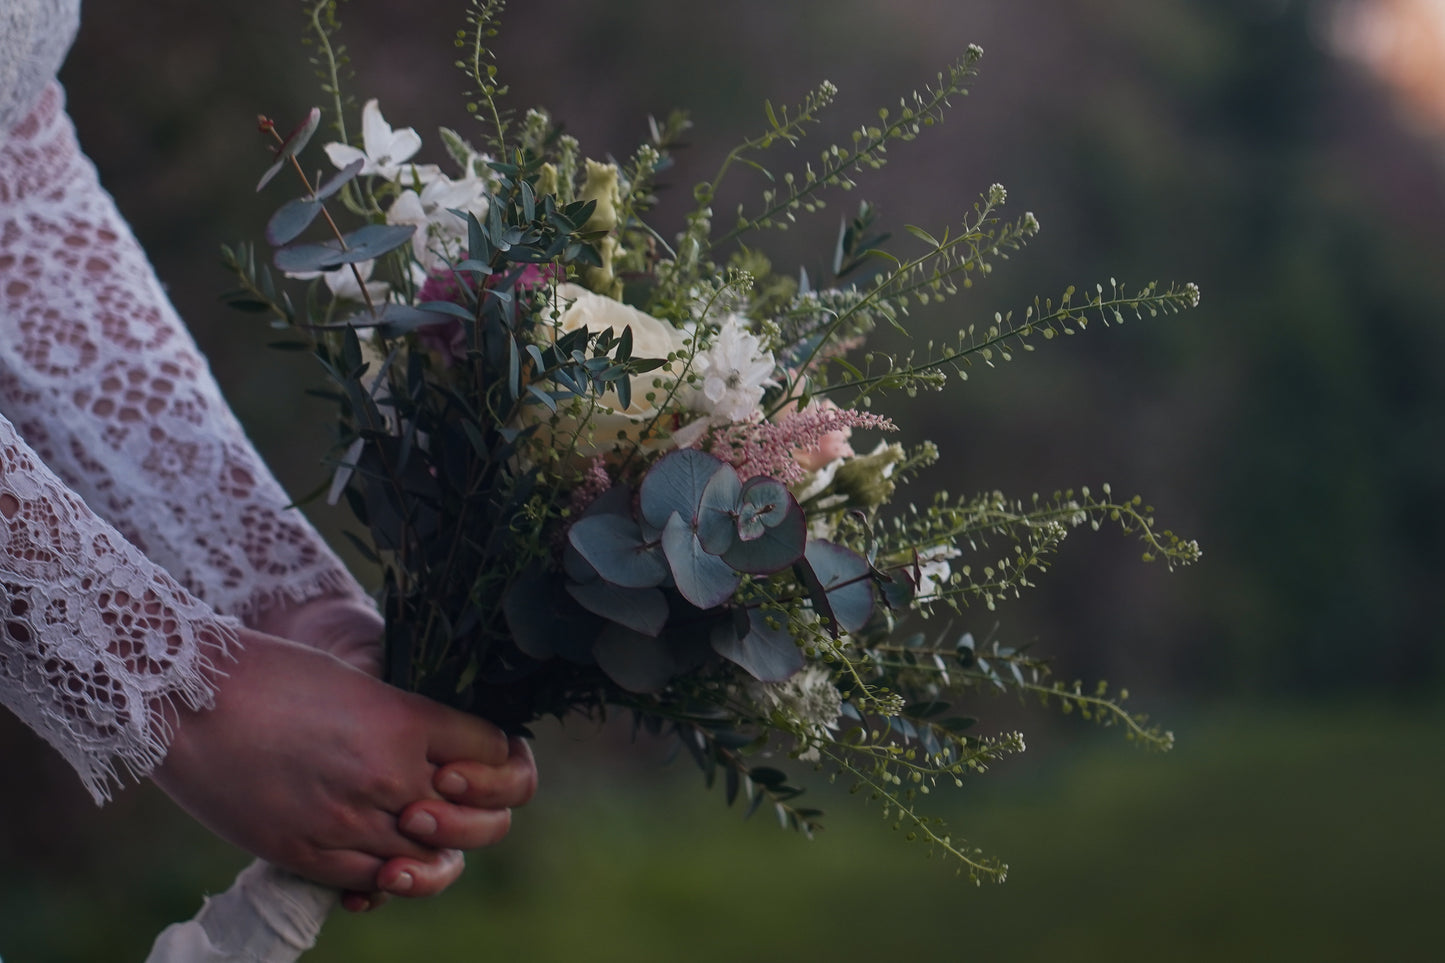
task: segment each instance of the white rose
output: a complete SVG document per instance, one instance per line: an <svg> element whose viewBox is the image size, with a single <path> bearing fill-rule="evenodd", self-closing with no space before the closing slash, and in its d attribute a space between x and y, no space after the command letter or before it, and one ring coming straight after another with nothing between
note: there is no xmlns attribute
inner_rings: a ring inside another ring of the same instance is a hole
<svg viewBox="0 0 1445 963"><path fill-rule="evenodd" d="M557 286L556 297L561 313L555 324L543 316L538 328L548 340L585 327L595 336L609 329L614 336L620 336L623 330L630 327L632 335L632 357L636 359L662 359L686 349L684 331L621 302L589 291L574 283L564 283ZM579 439L578 454L589 455L614 448L620 436L637 442L659 413L655 405L665 401L668 381L677 376L682 366L679 361L630 378L631 398L627 409L618 410L607 403L617 401L612 392L598 399L588 427L592 440ZM569 441L579 427L577 419L564 413L558 418L554 432ZM654 380L664 382L663 387L654 388ZM647 399L649 392L657 396L652 402Z"/></svg>

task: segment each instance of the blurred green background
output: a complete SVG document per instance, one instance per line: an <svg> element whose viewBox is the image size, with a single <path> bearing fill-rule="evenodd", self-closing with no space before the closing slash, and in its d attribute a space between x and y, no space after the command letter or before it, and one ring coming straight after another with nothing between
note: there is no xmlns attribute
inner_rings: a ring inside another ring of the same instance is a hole
<svg viewBox="0 0 1445 963"><path fill-rule="evenodd" d="M1176 574L1138 564L1136 544L1111 533L1075 536L1037 591L997 613L971 612L957 627L1037 643L1065 678L1110 678L1179 737L1172 755L1144 756L1115 738L1004 700L977 708L987 724L1026 731L1031 751L937 802L962 835L1013 866L1007 885L975 891L898 838L859 800L821 790L830 828L812 843L730 812L683 761L665 766L665 746L629 747L625 731L545 727L537 747L543 787L502 846L474 856L465 882L443 899L332 922L312 960L845 960L923 953L988 960L1334 960L1431 958L1445 849L1441 498L1445 493L1445 324L1445 129L1350 57L1366 37L1339 20L1346 3L1267 0L741 0L717 6L648 0L534 0L507 11L499 59L515 105L547 104L593 155L627 155L645 133L646 115L688 106L697 122L657 221L667 230L725 150L760 125L763 99L788 102L825 77L843 93L793 167L923 82L972 41L986 48L982 76L948 119L799 230L767 239L777 265L825 263L838 220L866 195L890 226L954 224L993 181L1008 186L1011 210L1037 212L1044 233L985 284L913 321L919 339L1095 281L1196 280L1203 305L1182 317L1096 329L924 399L883 402L912 437L937 439L945 457L919 487L1026 493L1104 481L1147 497L1166 524L1204 544L1204 562ZM265 350L266 330L216 302L228 281L213 253L221 243L257 237L273 202L250 191L265 160L253 116L298 117L319 98L299 44L300 4L292 1L90 3L64 78L80 134L245 423L292 492L317 485L326 409L300 393L317 375L305 361ZM0 800L0 954L9 963L140 959L161 926L189 915L244 862L145 786L96 811L64 764L7 715L0 722L7 774ZM355 1L342 8L358 100L377 95L391 123L418 128L438 160L437 124L465 127L451 39L462 18L460 0ZM313 517L333 535L341 520L321 509ZM739 177L734 203L762 187Z"/></svg>

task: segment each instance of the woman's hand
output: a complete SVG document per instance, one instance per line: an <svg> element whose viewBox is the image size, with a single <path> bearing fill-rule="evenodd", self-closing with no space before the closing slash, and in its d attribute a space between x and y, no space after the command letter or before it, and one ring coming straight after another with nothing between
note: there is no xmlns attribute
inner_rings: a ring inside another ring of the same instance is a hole
<svg viewBox="0 0 1445 963"><path fill-rule="evenodd" d="M432 895L449 885L461 871L460 850L495 844L510 827L510 807L526 803L535 788L536 771L525 745L483 721L381 683L326 653L258 632L243 630L240 656L221 679L213 710L170 712L175 733L166 759L154 780L199 821L237 845L299 875L343 889L365 892L378 888L410 896Z"/></svg>
<svg viewBox="0 0 1445 963"><path fill-rule="evenodd" d="M302 643L308 647L324 651L376 678L381 678L385 622L372 605L363 599L334 596L321 598L298 604L283 604L267 610L257 617L252 627L266 634Z"/></svg>
<svg viewBox="0 0 1445 963"><path fill-rule="evenodd" d="M477 818L465 809L493 811L493 818L508 818L494 812L527 803L536 786L536 771L530 748L522 739L512 739L507 764L500 768L471 761L454 763L438 770L432 786L440 796L454 805L418 800L402 813L401 830L423 845L445 839L428 864L404 857L391 860L381 868L371 892L347 892L342 905L353 911L371 909L385 900L378 890L399 895L425 896L439 892L459 877L465 865L459 849L473 848L459 844L466 825ZM319 649L378 678L381 674L384 621L367 601L344 597L327 597L296 605L281 606L264 612L256 621L257 630Z"/></svg>

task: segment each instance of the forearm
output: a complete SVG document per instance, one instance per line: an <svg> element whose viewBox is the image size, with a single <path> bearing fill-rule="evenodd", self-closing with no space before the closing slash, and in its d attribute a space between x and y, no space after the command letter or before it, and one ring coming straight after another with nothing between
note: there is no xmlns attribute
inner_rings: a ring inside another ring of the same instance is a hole
<svg viewBox="0 0 1445 963"><path fill-rule="evenodd" d="M0 146L0 407L49 466L137 547L213 608L253 622L265 609L330 596L365 598L362 591L275 481L222 398L207 366L165 295L143 252L76 143L59 87L52 84L31 114Z"/></svg>
<svg viewBox="0 0 1445 963"><path fill-rule="evenodd" d="M97 802L106 798L120 771L147 775L164 757L169 736L168 715L209 705L214 697L214 670L235 643L237 626L193 597L97 516L38 459L4 418L0 416L0 600L5 614L0 639L0 700L70 761Z"/></svg>

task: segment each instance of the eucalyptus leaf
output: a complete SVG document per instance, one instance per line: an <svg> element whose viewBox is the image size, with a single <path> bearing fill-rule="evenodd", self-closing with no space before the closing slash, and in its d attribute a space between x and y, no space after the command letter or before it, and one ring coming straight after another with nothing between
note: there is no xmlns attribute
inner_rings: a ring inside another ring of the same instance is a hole
<svg viewBox="0 0 1445 963"><path fill-rule="evenodd" d="M712 555L722 555L733 545L737 538L738 501L742 490L742 485L736 470L724 462L708 482L702 494L698 508L696 529L698 538L704 549Z"/></svg>
<svg viewBox="0 0 1445 963"><path fill-rule="evenodd" d="M289 273L299 273L331 270L344 265L373 259L398 248L409 242L416 229L414 225L368 224L346 235L342 239L316 243L292 245L278 249L273 255L273 264L279 270Z"/></svg>
<svg viewBox="0 0 1445 963"><path fill-rule="evenodd" d="M319 125L321 113L319 108L313 107L304 121L286 137L277 152L275 161L262 176L257 185L256 191L260 191L271 181L287 162L307 145Z"/></svg>
<svg viewBox="0 0 1445 963"><path fill-rule="evenodd" d="M365 159L358 158L334 174L320 185L312 197L318 201L327 199L335 194L358 175L365 165Z"/></svg>
<svg viewBox="0 0 1445 963"><path fill-rule="evenodd" d="M593 653L598 665L613 681L626 690L637 693L652 693L660 691L677 673L679 669L665 641L657 639L613 623L608 623L594 642Z"/></svg>
<svg viewBox="0 0 1445 963"><path fill-rule="evenodd" d="M899 573L892 577L880 578L877 583L877 587L886 605L893 611L906 611L916 595L916 590L911 580Z"/></svg>
<svg viewBox="0 0 1445 963"><path fill-rule="evenodd" d="M700 503L708 483L724 464L719 458L695 449L682 449L665 455L649 470L640 487L640 503L641 513L648 523L659 528L666 526L671 515L675 512L691 527L697 517Z"/></svg>
<svg viewBox="0 0 1445 963"><path fill-rule="evenodd" d="M435 312L392 302L379 305L376 311L365 310L349 315L340 322L320 327L346 327L358 329L381 328L384 335L394 337L427 326L443 323L448 318Z"/></svg>
<svg viewBox="0 0 1445 963"><path fill-rule="evenodd" d="M779 523L771 528L766 528L754 539L745 541L740 538L721 556L729 565L743 573L767 575L780 571L796 563L804 554L807 542L807 528L804 513L792 495L788 494L788 509Z"/></svg>
<svg viewBox="0 0 1445 963"><path fill-rule="evenodd" d="M636 522L622 515L600 514L577 520L568 533L568 540L605 580L622 587L645 588L660 585L668 575L668 563L658 545L644 540Z"/></svg>
<svg viewBox="0 0 1445 963"><path fill-rule="evenodd" d="M561 588L556 576L538 565L516 578L508 588L503 598L503 612L511 636L518 649L524 654L538 660L545 660L563 654L573 661L585 661L590 654L585 645L567 645L568 640L591 639L600 626L600 621L580 608Z"/></svg>
<svg viewBox="0 0 1445 963"><path fill-rule="evenodd" d="M661 590L656 588L625 588L598 579L585 584L573 583L566 584L566 592L586 610L607 620L654 638L660 635L668 620L669 610L666 598Z"/></svg>
<svg viewBox="0 0 1445 963"><path fill-rule="evenodd" d="M679 593L697 608L705 610L721 605L731 597L741 581L741 575L721 559L706 552L692 528L680 515L674 512L665 525L661 541L668 565Z"/></svg>
<svg viewBox="0 0 1445 963"><path fill-rule="evenodd" d="M475 321L475 313L464 306L448 301L425 301L414 305L418 310L446 316L466 322ZM432 323L440 323L443 319L439 317Z"/></svg>
<svg viewBox="0 0 1445 963"><path fill-rule="evenodd" d="M264 235L268 243L277 247L289 243L306 230L324 208L320 201L313 198L306 197L291 200L282 205L272 216L268 222Z"/></svg>
<svg viewBox="0 0 1445 963"><path fill-rule="evenodd" d="M860 631L871 616L875 604L870 567L865 558L849 549L826 540L816 539L808 541L802 567L814 583L826 596L826 604L838 626L851 634Z"/></svg>
<svg viewBox="0 0 1445 963"><path fill-rule="evenodd" d="M770 682L785 681L802 668L805 660L803 652L788 630L786 615L779 615L780 627L775 629L767 626L767 618L761 610L750 609L741 632L736 624L723 624L715 627L710 636L711 645L718 654L738 665L759 681Z"/></svg>

